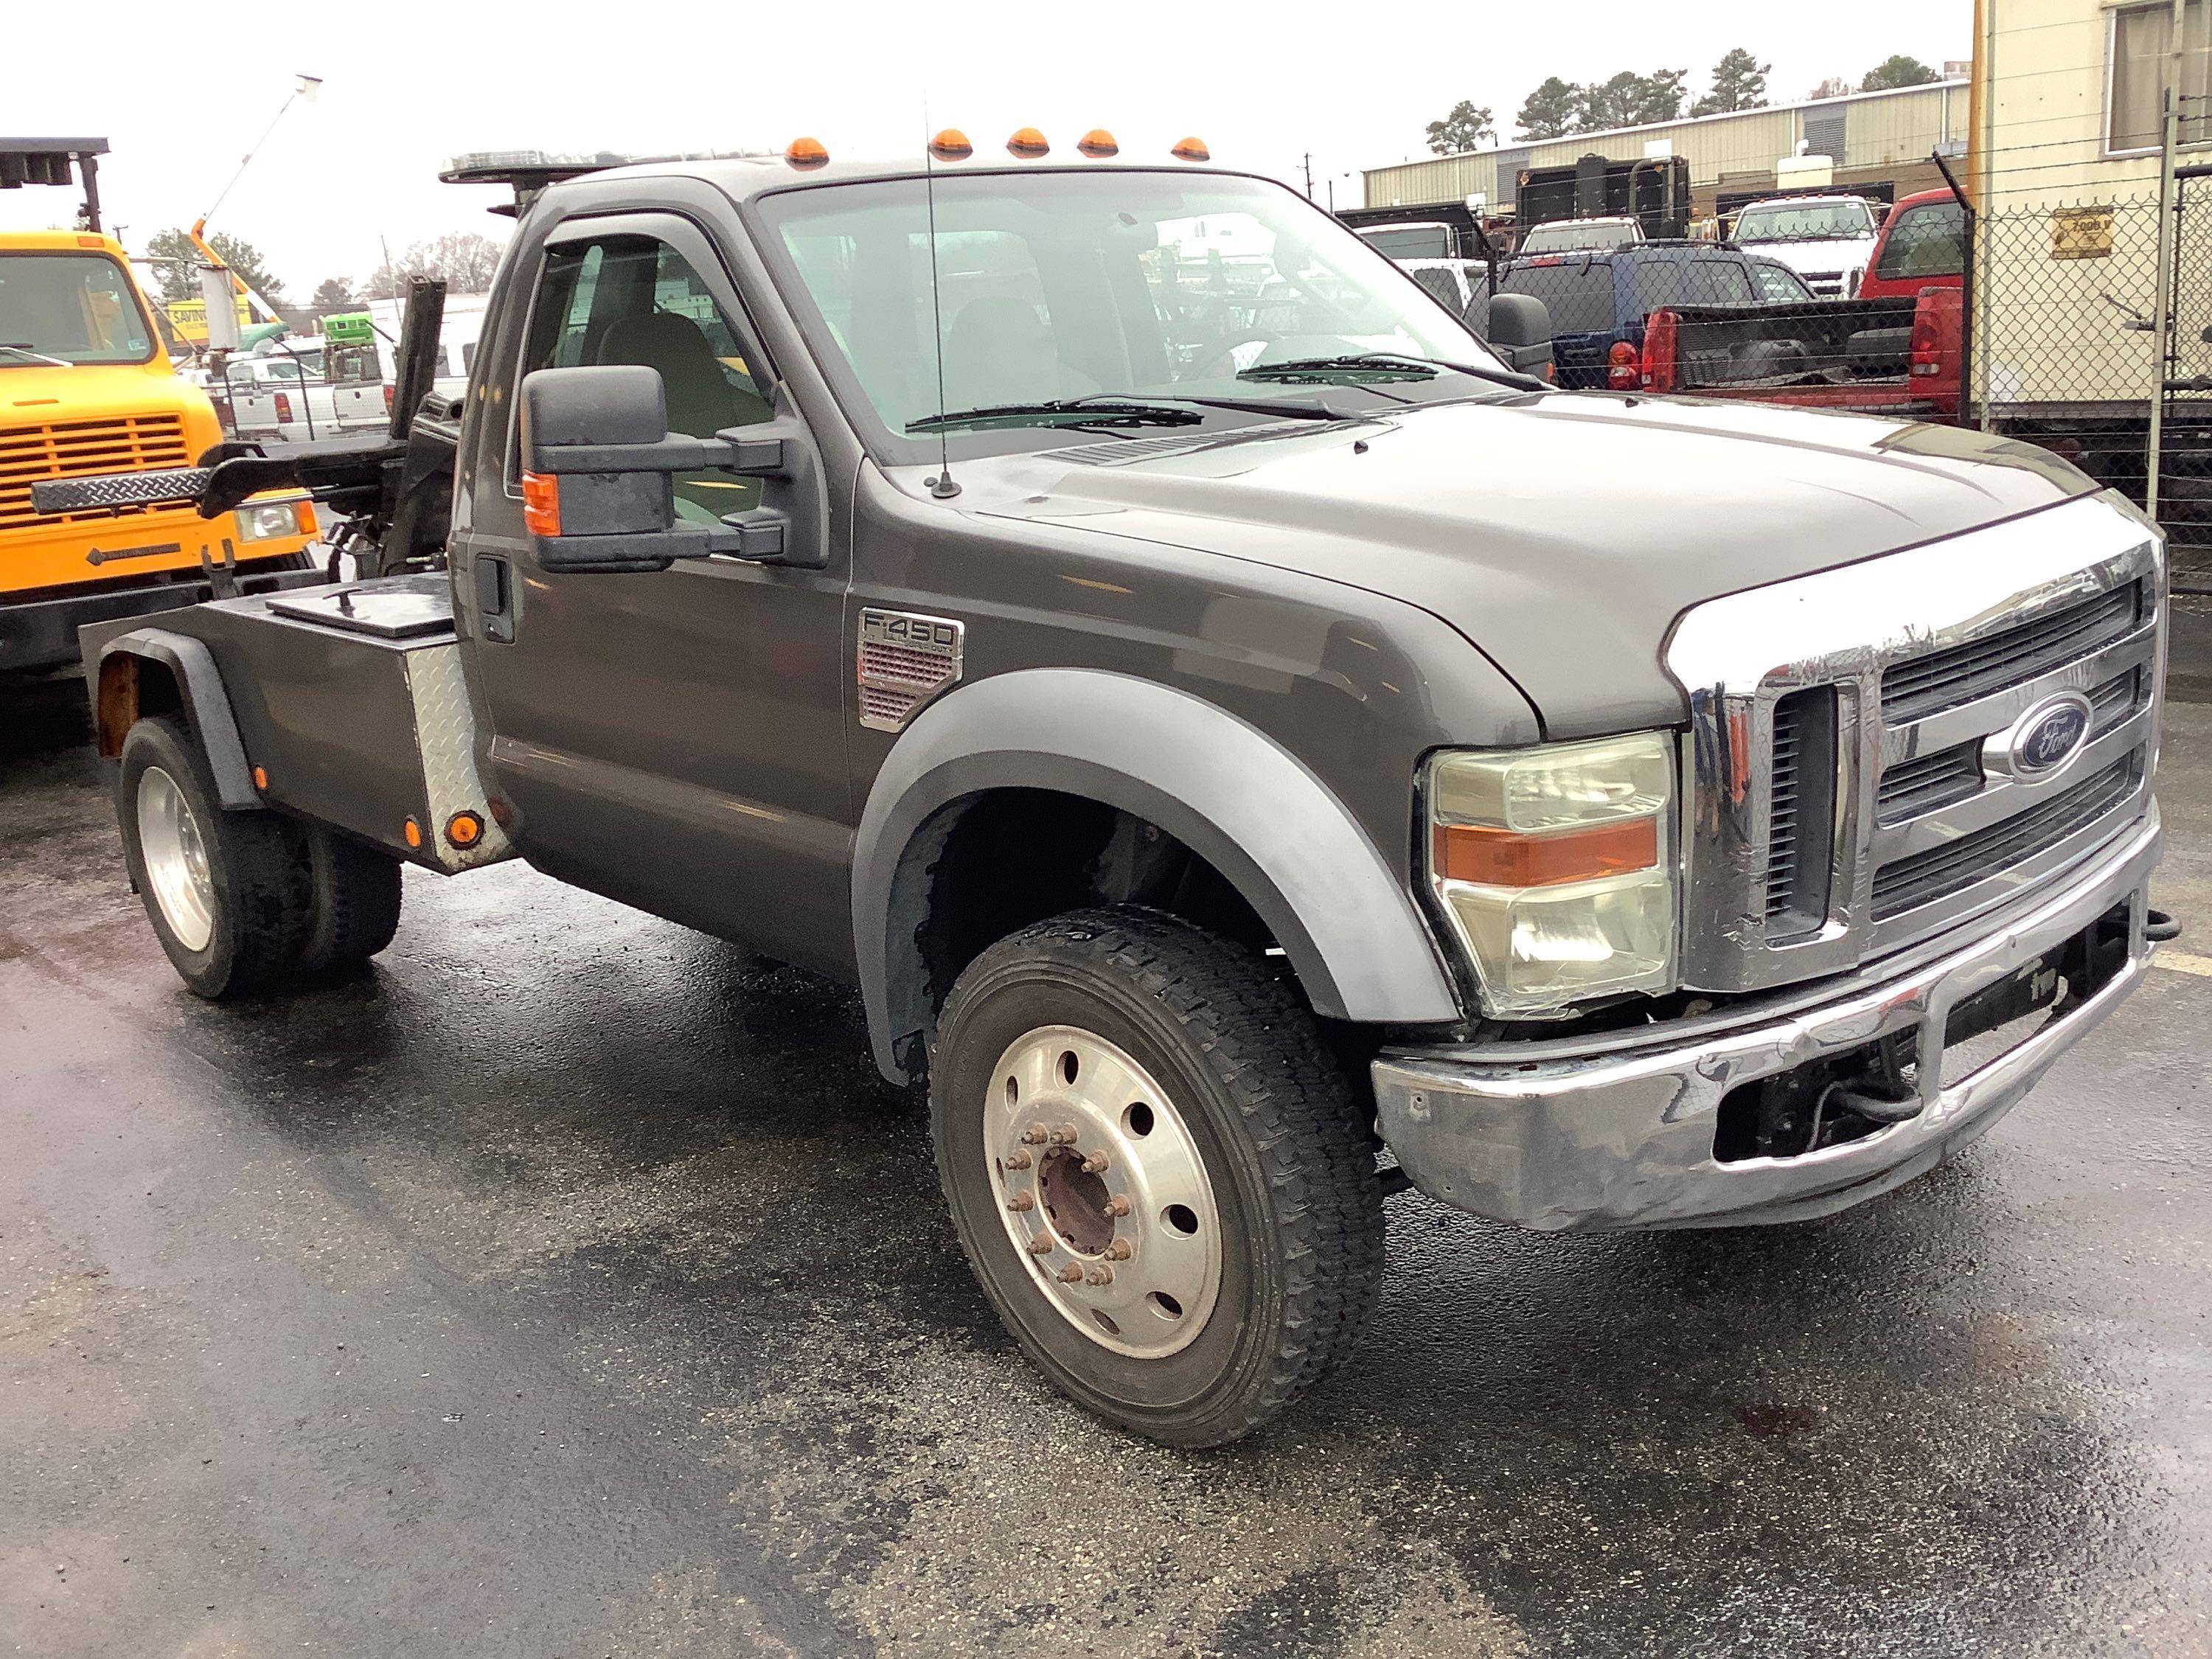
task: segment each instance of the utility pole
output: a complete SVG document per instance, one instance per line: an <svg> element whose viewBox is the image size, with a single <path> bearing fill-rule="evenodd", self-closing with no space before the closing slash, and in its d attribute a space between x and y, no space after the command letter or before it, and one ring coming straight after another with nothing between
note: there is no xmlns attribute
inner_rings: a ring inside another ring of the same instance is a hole
<svg viewBox="0 0 2212 1659"><path fill-rule="evenodd" d="M1313 199L1313 178L1310 153L1307 152L1302 157L1304 182L1304 192L1310 202Z"/></svg>

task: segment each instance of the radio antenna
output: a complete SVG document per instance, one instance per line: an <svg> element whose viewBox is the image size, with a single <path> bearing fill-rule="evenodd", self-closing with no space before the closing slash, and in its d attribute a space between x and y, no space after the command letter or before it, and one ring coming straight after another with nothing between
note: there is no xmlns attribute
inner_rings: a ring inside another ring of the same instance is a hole
<svg viewBox="0 0 2212 1659"><path fill-rule="evenodd" d="M943 356L945 337L943 326L933 186L933 137L929 130L928 107L925 96L923 111L925 132L924 154L926 210L933 331L933 354L938 404L940 469L938 477L926 481L934 498L949 499L961 492L950 473L948 431L942 420L946 412Z"/></svg>

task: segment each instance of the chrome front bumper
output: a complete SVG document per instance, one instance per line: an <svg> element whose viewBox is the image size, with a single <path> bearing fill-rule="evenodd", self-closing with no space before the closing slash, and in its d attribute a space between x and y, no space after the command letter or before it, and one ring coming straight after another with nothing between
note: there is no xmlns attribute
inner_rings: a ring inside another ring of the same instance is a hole
<svg viewBox="0 0 2212 1659"><path fill-rule="evenodd" d="M1880 963L1812 1003L1786 1005L1768 1018L1728 1025L1701 1018L1702 1037L1653 1028L1655 1041L1634 1047L1617 1037L1605 1053L1575 1054L1551 1042L1388 1052L1371 1066L1382 1133L1415 1184L1440 1202L1546 1231L1742 1224L1806 1218L1838 1211L1905 1183L1985 1131L2033 1086L2056 1059L2129 994L2149 963L2144 929L2147 884L2161 846L2155 803L2118 842L2065 878L2054 895L1972 930L1979 936L1902 970ZM1723 1100L1740 1086L1907 1030L1917 1030L1918 1113L1862 1139L1792 1157L1718 1161L1714 1141ZM2093 995L2068 1006L2008 1052L1945 1085L1943 1042L1951 1010L2072 939L2124 903L2128 915L2127 957Z"/></svg>

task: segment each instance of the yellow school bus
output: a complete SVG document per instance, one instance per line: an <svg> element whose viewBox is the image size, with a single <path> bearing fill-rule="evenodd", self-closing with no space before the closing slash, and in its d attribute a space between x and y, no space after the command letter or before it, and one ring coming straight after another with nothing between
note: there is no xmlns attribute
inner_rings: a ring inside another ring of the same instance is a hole
<svg viewBox="0 0 2212 1659"><path fill-rule="evenodd" d="M190 467L223 437L207 394L175 374L147 302L116 240L94 231L0 232L0 670L45 667L76 660L79 625L196 604L232 586L250 592L315 580L307 550L315 539L315 517L304 495L259 497L210 521L188 507L125 507L51 515L36 510L31 485L46 478Z"/></svg>

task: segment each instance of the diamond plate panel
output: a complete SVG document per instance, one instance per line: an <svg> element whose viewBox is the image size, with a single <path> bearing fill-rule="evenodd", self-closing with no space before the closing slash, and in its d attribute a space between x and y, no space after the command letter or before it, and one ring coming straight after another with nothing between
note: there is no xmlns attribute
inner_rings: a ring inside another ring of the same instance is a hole
<svg viewBox="0 0 2212 1659"><path fill-rule="evenodd" d="M511 842L490 814L476 762L473 717L457 644L409 651L406 654L407 674L430 822L424 826L426 847L441 867L455 873L515 856ZM454 813L466 810L483 822L483 836L475 846L457 849L447 842L442 831Z"/></svg>

